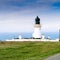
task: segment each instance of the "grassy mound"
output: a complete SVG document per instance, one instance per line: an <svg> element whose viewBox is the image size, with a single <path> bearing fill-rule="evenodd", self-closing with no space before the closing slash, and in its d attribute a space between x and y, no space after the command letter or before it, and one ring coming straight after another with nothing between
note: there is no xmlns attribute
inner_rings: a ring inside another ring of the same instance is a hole
<svg viewBox="0 0 60 60"><path fill-rule="evenodd" d="M57 53L60 53L60 42L0 42L0 60L43 60L47 57Z"/></svg>

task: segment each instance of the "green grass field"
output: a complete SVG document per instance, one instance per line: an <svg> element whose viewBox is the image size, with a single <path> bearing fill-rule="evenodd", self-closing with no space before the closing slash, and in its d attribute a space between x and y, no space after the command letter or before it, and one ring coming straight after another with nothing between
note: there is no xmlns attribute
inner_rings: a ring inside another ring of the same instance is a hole
<svg viewBox="0 0 60 60"><path fill-rule="evenodd" d="M0 42L0 60L43 60L49 56L59 53L60 53L60 42Z"/></svg>

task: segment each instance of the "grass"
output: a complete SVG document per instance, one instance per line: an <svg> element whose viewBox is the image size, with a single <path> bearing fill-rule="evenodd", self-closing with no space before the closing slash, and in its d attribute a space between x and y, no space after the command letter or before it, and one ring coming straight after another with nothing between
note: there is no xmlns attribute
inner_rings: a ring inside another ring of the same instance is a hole
<svg viewBox="0 0 60 60"><path fill-rule="evenodd" d="M49 56L59 53L60 53L60 42L0 42L0 60L43 60Z"/></svg>

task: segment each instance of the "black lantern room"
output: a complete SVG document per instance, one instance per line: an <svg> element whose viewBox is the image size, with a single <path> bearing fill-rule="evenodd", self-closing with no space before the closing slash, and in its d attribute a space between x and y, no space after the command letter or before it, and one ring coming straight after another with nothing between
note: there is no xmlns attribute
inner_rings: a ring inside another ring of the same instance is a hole
<svg viewBox="0 0 60 60"><path fill-rule="evenodd" d="M35 20L35 24L40 24L40 18L37 16Z"/></svg>

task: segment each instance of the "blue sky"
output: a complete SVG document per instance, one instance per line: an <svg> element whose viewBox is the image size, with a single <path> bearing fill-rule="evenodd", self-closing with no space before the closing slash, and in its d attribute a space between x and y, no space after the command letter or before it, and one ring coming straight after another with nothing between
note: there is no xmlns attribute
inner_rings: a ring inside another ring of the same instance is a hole
<svg viewBox="0 0 60 60"><path fill-rule="evenodd" d="M35 20L36 16L39 16L41 20L41 27L42 25L41 30L43 32L58 32L58 31L60 27L60 0L0 0L0 32L32 32L34 28L34 18Z"/></svg>

